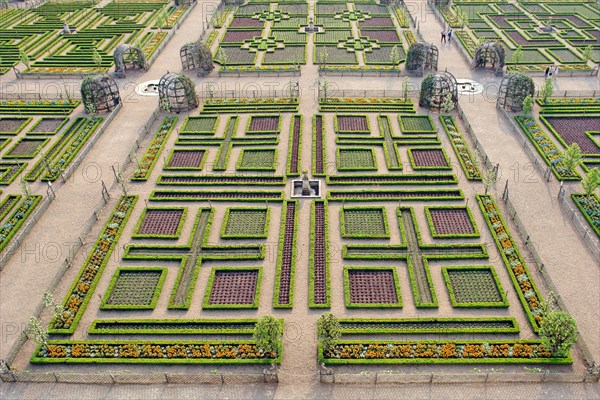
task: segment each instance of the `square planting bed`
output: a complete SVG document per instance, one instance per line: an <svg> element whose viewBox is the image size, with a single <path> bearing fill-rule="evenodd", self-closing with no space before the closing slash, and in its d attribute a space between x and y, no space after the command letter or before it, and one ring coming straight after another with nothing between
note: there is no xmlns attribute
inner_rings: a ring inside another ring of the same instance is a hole
<svg viewBox="0 0 600 400"><path fill-rule="evenodd" d="M368 118L366 115L335 115L335 129L336 133L343 134L369 134L370 132Z"/></svg>
<svg viewBox="0 0 600 400"><path fill-rule="evenodd" d="M270 214L270 209L264 208L227 208L221 230L221 237L225 239L266 238L268 233L268 225Z"/></svg>
<svg viewBox="0 0 600 400"><path fill-rule="evenodd" d="M368 36L370 39L379 41L379 43L393 43L399 45L398 50L402 49L401 48L401 41L396 31L394 30L361 29L361 36Z"/></svg>
<svg viewBox="0 0 600 400"><path fill-rule="evenodd" d="M392 19L388 17L372 17L374 18L364 20L364 21L359 22L359 26L360 28L365 27L392 27L393 29L394 25Z"/></svg>
<svg viewBox="0 0 600 400"><path fill-rule="evenodd" d="M17 143L10 148L3 156L3 158L16 158L29 159L34 158L37 154L46 144L50 139L48 138L37 138L26 137L19 139Z"/></svg>
<svg viewBox="0 0 600 400"><path fill-rule="evenodd" d="M262 30L228 30L223 38L222 43L242 43L246 40L252 40L256 37L260 37L262 34Z"/></svg>
<svg viewBox="0 0 600 400"><path fill-rule="evenodd" d="M207 134L211 135L215 133L218 123L218 116L191 116L186 119L179 133L183 135L186 134Z"/></svg>
<svg viewBox="0 0 600 400"><path fill-rule="evenodd" d="M25 126L32 119L29 117L0 117L0 134L7 135L17 135Z"/></svg>
<svg viewBox="0 0 600 400"><path fill-rule="evenodd" d="M250 117L246 133L251 134L257 134L266 133L270 134L279 133L280 129L280 116L255 116Z"/></svg>
<svg viewBox="0 0 600 400"><path fill-rule="evenodd" d="M389 307L394 308L398 308L402 307L401 297L397 273L394 268L380 267L344 267L345 303L347 308L360 308L364 307L385 308Z"/></svg>
<svg viewBox="0 0 600 400"><path fill-rule="evenodd" d="M354 171L373 170L377 170L377 165L374 150L369 148L337 148L337 169L340 171Z"/></svg>
<svg viewBox="0 0 600 400"><path fill-rule="evenodd" d="M478 308L483 307L499 307L504 308L509 306L506 297L499 280L492 266L453 266L451 267L442 267L442 271L453 308L454 307Z"/></svg>
<svg viewBox="0 0 600 400"><path fill-rule="evenodd" d="M218 268L213 268L209 279L203 305L203 309L249 308L258 308L259 302L259 289L262 271L258 268L231 268L222 267Z"/></svg>
<svg viewBox="0 0 600 400"><path fill-rule="evenodd" d="M37 122L26 134L39 135L52 135L58 132L63 125L70 119L66 117L62 117L57 118L53 117L44 117L37 121Z"/></svg>
<svg viewBox="0 0 600 400"><path fill-rule="evenodd" d="M110 283L101 305L100 309L106 310L115 309L154 309L158 300L161 288L167 273L167 268L148 267L146 268L119 268L115 273Z"/></svg>
<svg viewBox="0 0 600 400"><path fill-rule="evenodd" d="M135 238L145 238L176 239L180 236L185 220L187 212L187 208L146 208L143 213L132 237Z"/></svg>
<svg viewBox="0 0 600 400"><path fill-rule="evenodd" d="M344 207L340 212L341 233L343 238L371 239L384 238L389 238L390 236L385 208L381 207Z"/></svg>
<svg viewBox="0 0 600 400"><path fill-rule="evenodd" d="M206 151L203 149L189 149L173 149L164 168L166 170L202 170Z"/></svg>
<svg viewBox="0 0 600 400"><path fill-rule="evenodd" d="M409 116L401 115L398 117L399 121L401 130L403 134L432 134L437 133L437 129L434 123L429 115L417 115Z"/></svg>
<svg viewBox="0 0 600 400"><path fill-rule="evenodd" d="M263 22L251 18L243 17L234 17L234 18L229 26L231 28L244 28L248 27L255 28L263 28Z"/></svg>
<svg viewBox="0 0 600 400"><path fill-rule="evenodd" d="M434 238L471 237L479 237L480 235L469 207L425 207L425 211L431 233Z"/></svg>
<svg viewBox="0 0 600 400"><path fill-rule="evenodd" d="M276 169L275 164L277 157L277 149L242 149L242 151L237 162L237 170L264 170L273 171Z"/></svg>
<svg viewBox="0 0 600 400"><path fill-rule="evenodd" d="M451 169L446 153L442 148L422 148L424 149L409 148L408 151L409 158L413 169L417 170L436 169Z"/></svg>
<svg viewBox="0 0 600 400"><path fill-rule="evenodd" d="M583 155L600 155L600 147L590 132L595 132L600 131L600 116L543 116L539 118L548 126L551 127L555 134L564 146L571 146L574 142L578 144Z"/></svg>

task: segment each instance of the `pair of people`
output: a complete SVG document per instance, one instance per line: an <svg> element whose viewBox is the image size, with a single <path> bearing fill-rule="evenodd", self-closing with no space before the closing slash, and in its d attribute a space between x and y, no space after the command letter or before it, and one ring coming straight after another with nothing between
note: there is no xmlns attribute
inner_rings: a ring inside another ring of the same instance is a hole
<svg viewBox="0 0 600 400"><path fill-rule="evenodd" d="M555 80L558 75L559 70L558 65L553 65L555 66L548 66L545 71L545 79L550 78L554 78Z"/></svg>
<svg viewBox="0 0 600 400"><path fill-rule="evenodd" d="M452 37L452 33L453 33L451 28L447 29L449 30L444 29L441 33L441 42L446 43L446 39L447 37L447 41L450 42Z"/></svg>

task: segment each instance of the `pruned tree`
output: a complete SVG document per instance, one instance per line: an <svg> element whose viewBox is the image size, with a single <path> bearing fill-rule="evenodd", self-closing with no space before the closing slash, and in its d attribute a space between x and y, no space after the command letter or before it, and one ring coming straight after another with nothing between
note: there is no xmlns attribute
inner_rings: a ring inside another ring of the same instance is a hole
<svg viewBox="0 0 600 400"><path fill-rule="evenodd" d="M521 46L519 44L515 50L512 55L512 56L511 60L513 64L518 64L521 62L523 55L523 51Z"/></svg>
<svg viewBox="0 0 600 400"><path fill-rule="evenodd" d="M534 105L533 102L532 96L531 95L527 95L523 101L523 107L522 105L523 113L528 116L530 116L532 114Z"/></svg>
<svg viewBox="0 0 600 400"><path fill-rule="evenodd" d="M398 66L398 71L400 71L399 64L401 59L400 56L397 45L393 46L390 52L390 62L394 68Z"/></svg>
<svg viewBox="0 0 600 400"><path fill-rule="evenodd" d="M28 70L30 67L30 59L26 52L22 50L20 50L19 53L19 58L20 60L26 67Z"/></svg>
<svg viewBox="0 0 600 400"><path fill-rule="evenodd" d="M325 66L325 65L327 62L329 55L326 47L322 47L319 51L318 56L318 61L321 66Z"/></svg>
<svg viewBox="0 0 600 400"><path fill-rule="evenodd" d="M402 83L402 88L403 100L406 102L408 100L409 88L410 82L408 76L405 76Z"/></svg>
<svg viewBox="0 0 600 400"><path fill-rule="evenodd" d="M551 311L545 314L540 327L539 335L545 348L555 357L566 357L573 346L577 341L578 333L576 321L570 314L563 311Z"/></svg>
<svg viewBox="0 0 600 400"><path fill-rule="evenodd" d="M339 321L332 313L326 312L319 317L316 323L317 334L317 338L323 350L323 353L328 352L333 350L338 341L341 336L341 327Z"/></svg>
<svg viewBox="0 0 600 400"><path fill-rule="evenodd" d="M97 68L101 67L102 61L102 57L99 52L95 47L92 52L92 59Z"/></svg>
<svg viewBox="0 0 600 400"><path fill-rule="evenodd" d="M600 186L600 170L596 167L589 170L586 176L582 180L582 186L588 198L590 198L594 193Z"/></svg>
<svg viewBox="0 0 600 400"><path fill-rule="evenodd" d="M222 47L219 47L219 49L217 55L217 59L223 67L226 67L228 59L228 57Z"/></svg>
<svg viewBox="0 0 600 400"><path fill-rule="evenodd" d="M265 315L256 322L253 334L253 338L256 342L257 348L264 353L273 356L277 353L281 345L282 335L283 334L280 323L277 319L270 315Z"/></svg>
<svg viewBox="0 0 600 400"><path fill-rule="evenodd" d="M554 91L553 80L550 78L546 78L543 84L540 89L540 96L543 102L546 103L548 98L551 97Z"/></svg>
<svg viewBox="0 0 600 400"><path fill-rule="evenodd" d="M580 147L576 142L567 147L563 155L563 160L562 158L563 163L569 172L573 172L575 168L579 164L583 157Z"/></svg>
<svg viewBox="0 0 600 400"><path fill-rule="evenodd" d="M29 338L35 342L39 345L43 345L46 346L48 338L48 333L47 329L43 328L42 323L38 318L34 316L30 316L27 324L25 328L25 332L28 338Z"/></svg>
<svg viewBox="0 0 600 400"><path fill-rule="evenodd" d="M587 63L592 58L592 54L593 50L592 45L588 45L581 51L584 63Z"/></svg>
<svg viewBox="0 0 600 400"><path fill-rule="evenodd" d="M485 195L487 195L488 191L491 190L496 182L497 178L496 170L494 168L490 168L483 166L482 177L482 182L484 186L485 191Z"/></svg>

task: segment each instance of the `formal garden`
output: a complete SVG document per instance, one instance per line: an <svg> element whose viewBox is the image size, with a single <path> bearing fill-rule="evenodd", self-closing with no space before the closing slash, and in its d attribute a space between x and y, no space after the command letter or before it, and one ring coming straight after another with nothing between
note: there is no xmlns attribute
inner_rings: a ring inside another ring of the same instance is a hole
<svg viewBox="0 0 600 400"><path fill-rule="evenodd" d="M334 373L368 374L394 368L414 375L429 371L470 375L478 367L492 372L581 373L589 366L589 350L577 345L577 327L544 268L544 253L531 253L531 239L522 228L497 165L489 160L477 129L460 106L457 79L437 61L448 54L424 40L404 4L367 0L349 2L281 0L223 4L210 17L210 29L198 40L176 50L185 71L161 71L156 96L144 104L122 102L115 78L124 78L125 65L142 66L137 78L149 79L152 64L179 27L198 8L194 2L115 0L111 1L47 2L35 8L0 9L0 73L17 79L51 76L82 78L80 96L49 100L2 99L0 108L0 254L28 224L54 232L35 210L71 200L59 195L74 185L68 178L89 153L109 159L123 142L109 141L114 148L95 144L109 135L131 136L132 125L140 129L124 166L107 166L112 184L101 183L102 206L92 213L93 222L51 290L29 300L42 304L24 324L22 342L10 365L14 370L104 373L122 367L142 374L163 368L188 374L257 373L271 376L301 350L298 369L311 365L325 382ZM550 64L561 64L561 70L591 71L597 60L599 12L590 4L458 1L436 7L470 56L508 65L504 78L498 78L497 125L505 123L525 136L549 171L544 183L560 185L560 195L587 225L583 239L600 237L600 100L596 97L554 97L552 78L537 88L528 72L538 72ZM278 95L222 96L209 83L259 72L292 72L294 76ZM324 75L349 71L393 73L394 95L340 95ZM151 103L155 112L142 118L140 110ZM525 210L541 217L557 210ZM409 92L410 78L394 76L411 75L419 87ZM60 230L80 231L66 220ZM576 230L567 219L562 230ZM293 340L290 329L300 332Z"/></svg>

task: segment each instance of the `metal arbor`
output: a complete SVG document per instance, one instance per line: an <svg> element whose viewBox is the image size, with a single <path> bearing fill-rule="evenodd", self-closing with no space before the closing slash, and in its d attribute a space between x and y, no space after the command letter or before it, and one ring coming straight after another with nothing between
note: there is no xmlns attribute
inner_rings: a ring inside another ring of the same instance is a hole
<svg viewBox="0 0 600 400"><path fill-rule="evenodd" d="M115 74L116 78L125 78L125 69L139 68L145 70L149 68L143 51L137 47L132 46L128 44L122 44L116 47L114 54Z"/></svg>
<svg viewBox="0 0 600 400"><path fill-rule="evenodd" d="M438 65L438 49L436 45L425 43L413 43L409 48L406 59L406 71L413 71L417 73L417 75L422 76L426 70L437 71Z"/></svg>
<svg viewBox="0 0 600 400"><path fill-rule="evenodd" d="M183 70L195 70L198 76L204 76L211 72L214 68L212 53L206 44L199 42L192 43L188 43L182 46L180 50L180 57Z"/></svg>
<svg viewBox="0 0 600 400"><path fill-rule="evenodd" d="M199 100L195 88L194 82L186 75L182 73L180 74L167 73L161 77L158 86L159 100L161 109L165 111L178 113L188 111L199 106Z"/></svg>
<svg viewBox="0 0 600 400"><path fill-rule="evenodd" d="M502 79L499 89L497 103L500 106L513 112L517 112L522 111L524 99L529 95L529 96L533 97L535 92L535 86L531 77L518 72L511 72Z"/></svg>
<svg viewBox="0 0 600 400"><path fill-rule="evenodd" d="M505 50L502 44L496 41L488 41L478 46L475 52L473 60L473 68L487 67L489 65L493 68L495 73L497 76L502 75L503 69L505 65Z"/></svg>
<svg viewBox="0 0 600 400"><path fill-rule="evenodd" d="M108 74L102 74L86 78L81 85L82 102L87 113L94 113L109 112L116 108L121 100L119 90L115 81Z"/></svg>
<svg viewBox="0 0 600 400"><path fill-rule="evenodd" d="M443 109L444 101L449 94L451 99L455 104L458 100L457 82L455 77L450 72L437 72L437 73L427 75L422 81L420 94L419 105L426 108L439 110Z"/></svg>

